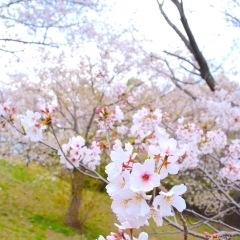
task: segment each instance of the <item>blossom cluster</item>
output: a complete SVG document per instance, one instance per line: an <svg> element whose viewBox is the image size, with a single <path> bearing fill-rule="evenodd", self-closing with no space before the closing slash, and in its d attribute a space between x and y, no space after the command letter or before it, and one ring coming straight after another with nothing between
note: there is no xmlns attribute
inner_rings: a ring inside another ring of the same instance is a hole
<svg viewBox="0 0 240 240"><path fill-rule="evenodd" d="M105 238L102 236L99 237L98 240L148 240L148 234L144 232L140 233L138 238L132 237L134 238L132 238L121 229L120 230L119 228L118 233L111 232L110 235Z"/></svg>
<svg viewBox="0 0 240 240"><path fill-rule="evenodd" d="M164 116L165 116L160 109L156 108L155 110L148 108L143 107L137 111L136 112L132 117L132 125L130 129L130 137L134 138L134 144L138 146L138 148L144 150L142 151L147 151L149 143L150 144L157 144L157 139L161 138L159 137L167 138L170 136L169 135L164 128L160 127L161 124Z"/></svg>
<svg viewBox="0 0 240 240"><path fill-rule="evenodd" d="M16 108L14 107L9 106L11 105L11 102L8 98L8 100L4 102L1 104L0 105L0 116L4 117L2 118L4 119L1 119L0 124L2 127L6 127L5 126L7 122L8 121L12 123L14 123L15 119Z"/></svg>
<svg viewBox="0 0 240 240"><path fill-rule="evenodd" d="M227 144L227 138L225 133L220 129L208 131L192 123L188 124L179 124L176 133L180 144L186 144L186 151L184 156L180 160L179 158L179 163L181 163L181 170L191 169L197 167L199 160L203 155L210 154L217 150L223 150Z"/></svg>
<svg viewBox="0 0 240 240"><path fill-rule="evenodd" d="M220 177L225 178L233 182L238 181L240 181L240 140L238 139L236 140L232 140L230 145L227 148L225 152L225 156L220 159L221 162L224 166L220 171L219 173Z"/></svg>
<svg viewBox="0 0 240 240"><path fill-rule="evenodd" d="M179 143L180 144L184 145L186 147L186 151L185 153L178 161L180 165L180 169L183 170L196 168L199 162L199 156L201 152L199 148L199 143L201 142L203 135L203 131L200 127L193 123L189 123L185 124L179 124L176 133Z"/></svg>
<svg viewBox="0 0 240 240"><path fill-rule="evenodd" d="M106 107L96 108L97 123L99 127L98 133L107 134L112 131L124 135L125 139L121 141L117 139L108 139L109 155L109 162L106 166L105 170L108 182L106 189L112 200L111 208L120 223L118 233L111 233L105 240L125 240L131 239L148 240L148 235L142 232L137 239L125 233L124 229L136 229L149 224L149 220L153 219L157 226L162 226L164 217L174 216L174 208L181 213L186 207L185 200L180 196L188 190L184 184L175 185L170 189L166 189L162 184L163 180L170 174L176 174L181 170L196 168L202 156L225 150L224 155L219 159L222 167L219 172L219 177L233 181L240 181L240 140L234 140L228 145L226 134L219 128L209 130L200 125L192 123L184 123L183 117L174 128L175 139L170 136L163 124L164 121L169 121L169 116L158 108L155 109L144 107L133 113L131 126L123 126L124 114L120 107L116 106L114 110ZM81 136L70 137L67 144L59 145L58 155L60 156L60 163L65 164L68 169L78 168L83 165L94 171L101 161L101 148L99 142L93 141L90 146L86 145L85 139ZM43 131L52 124L55 108L51 106L42 106L39 113L27 110L26 114L21 116L21 123L24 133L29 140L34 142L43 141ZM11 109L9 100L0 106L0 115L12 123L14 122L15 107ZM222 93L216 94L216 99L221 98L224 109L228 107L233 112L235 108L228 104L229 99ZM230 119L228 123L223 123L224 126L229 128L229 124L233 124L232 129L238 129L237 122ZM218 106L216 101L208 99L210 105ZM124 89L119 88L119 96L124 94ZM221 121L221 116L215 117L217 122ZM207 235L211 240L216 235ZM102 235L97 240L104 240Z"/></svg>
<svg viewBox="0 0 240 240"><path fill-rule="evenodd" d="M42 105L40 108L40 112L35 112L28 110L27 110L25 115L21 116L21 121L22 127L27 138L31 141L35 142L42 141L43 137L43 132L47 127L47 126L51 124L53 117L54 117L55 109L52 105Z"/></svg>
<svg viewBox="0 0 240 240"><path fill-rule="evenodd" d="M117 123L121 123L124 118L124 115L122 111L119 106L116 106L114 111L112 111L108 108L107 107L99 108L96 109L95 112L98 116L99 117L95 120L98 124L99 128L98 132L100 133L105 132L109 130L112 130ZM125 133L125 129L123 128L119 128L119 129L120 134L123 130Z"/></svg>
<svg viewBox="0 0 240 240"><path fill-rule="evenodd" d="M120 83L115 83L111 88L110 94L109 94L111 98L113 98L117 97L117 101L119 105L123 107L127 105L131 105L134 106L136 105L135 96L134 98L134 93L131 91L129 91L128 86L124 84Z"/></svg>
<svg viewBox="0 0 240 240"><path fill-rule="evenodd" d="M236 131L240 130L240 107L237 105L233 104L235 100L239 98L238 95L237 91L231 94L229 94L226 90L222 89L219 89L214 92L213 96L209 96L208 98L204 97L198 100L198 104L200 108L202 105L202 107L207 110L207 114L210 118L215 119L215 121L221 128L225 130Z"/></svg>
<svg viewBox="0 0 240 240"><path fill-rule="evenodd" d="M60 157L60 163L65 164L67 168L73 169L74 167L77 168L82 164L88 167L89 169L94 170L96 169L96 166L100 165L100 163L101 157L100 159L101 150L99 145L96 141L92 142L91 146L89 148L85 146L85 140L82 136L78 136L76 137L72 137L70 138L68 143L62 145L60 151L59 149L58 153Z"/></svg>
<svg viewBox="0 0 240 240"><path fill-rule="evenodd" d="M177 174L179 168L177 162L179 155L181 155L181 150L176 148L176 141L173 139L160 139L158 147L153 145L149 145L148 158L143 161L143 163L137 161L137 154L130 143L126 143L124 148L121 146L117 145L110 155L111 161L106 167L106 171L109 183L106 188L108 193L113 201L111 206L112 210L116 215L123 229L139 228L144 225L148 225L148 219L153 218L157 225L161 226L163 221L163 217L173 215L172 205L179 211L182 212L186 207L185 201L179 195L183 194L186 190L186 186L182 184L174 187L169 191L162 187L160 181L165 178L169 174Z"/></svg>

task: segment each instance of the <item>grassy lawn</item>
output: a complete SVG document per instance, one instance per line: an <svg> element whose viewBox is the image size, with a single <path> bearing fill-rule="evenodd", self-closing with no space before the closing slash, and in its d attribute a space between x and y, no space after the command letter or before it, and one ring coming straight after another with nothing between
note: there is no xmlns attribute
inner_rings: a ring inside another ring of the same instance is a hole
<svg viewBox="0 0 240 240"><path fill-rule="evenodd" d="M65 226L63 223L67 209L70 192L70 184L66 181L60 179L50 175L48 171L32 162L27 168L23 163L7 162L0 159L0 240L42 240L46 239L69 240L89 240L95 239L101 234L106 235L112 231L117 231L113 224L116 221L110 209L110 199L104 194L94 192L85 190L83 208L81 216L87 216L87 220L82 231L78 231ZM156 239L168 240L183 239L182 233L173 235L151 235L149 240L158 240ZM173 231L168 225L160 228L144 228L148 233L158 232ZM209 229L205 228L202 228L198 231L203 232ZM190 240L197 238L189 238Z"/></svg>
<svg viewBox="0 0 240 240"><path fill-rule="evenodd" d="M6 161L0 160L0 219L0 239L59 239L94 239L102 233L107 233L112 222L107 220L113 217L110 208L108 197L103 194L96 194L90 191L84 191L84 205L83 215L89 214L89 209L91 209L90 215L85 227L82 232L74 230L63 225L64 217L66 213L70 191L70 185L65 181L50 176L47 171L32 162L28 168L23 164L17 164L7 163Z"/></svg>

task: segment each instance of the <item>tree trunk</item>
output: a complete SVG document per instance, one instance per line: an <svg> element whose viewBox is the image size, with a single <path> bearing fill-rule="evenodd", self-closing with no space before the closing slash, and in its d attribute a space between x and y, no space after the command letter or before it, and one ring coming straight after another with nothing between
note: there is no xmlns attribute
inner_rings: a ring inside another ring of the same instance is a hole
<svg viewBox="0 0 240 240"><path fill-rule="evenodd" d="M81 229L81 223L79 219L79 216L82 198L83 182L84 178L84 174L75 169L73 171L71 186L71 192L70 205L69 205L67 214L65 220L65 224L70 227L72 227L76 229Z"/></svg>

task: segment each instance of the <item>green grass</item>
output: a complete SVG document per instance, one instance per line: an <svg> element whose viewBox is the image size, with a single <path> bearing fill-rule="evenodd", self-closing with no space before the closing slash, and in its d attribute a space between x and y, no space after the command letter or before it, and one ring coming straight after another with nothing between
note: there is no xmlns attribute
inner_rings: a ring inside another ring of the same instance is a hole
<svg viewBox="0 0 240 240"><path fill-rule="evenodd" d="M67 210L70 192L70 185L67 180L60 179L53 176L45 169L36 164L32 163L27 167L22 163L16 163L15 161L7 162L0 159L0 239L3 240L43 240L47 239L51 240L55 239L60 240L89 240L95 239L101 234L105 236L116 229L113 224L116 220L110 209L110 201L109 197L102 193L98 193L91 191L84 190L84 201L82 207L81 217L88 215L87 219L81 232L68 227L63 224L65 215ZM149 240L168 240L183 239L182 233L173 235L151 235ZM155 231L161 232L174 231L170 226L165 226L158 228L154 227L154 230L149 227L144 228L147 232L152 233ZM209 229L202 227L197 231L203 232ZM189 240L196 239L190 236ZM232 238L237 240L238 238Z"/></svg>
<svg viewBox="0 0 240 240"><path fill-rule="evenodd" d="M99 194L94 198L94 193L90 191L84 191L83 214L89 213L89 209L91 209L90 215L87 223L82 232L69 228L63 224L65 215L67 211L68 203L70 192L70 186L67 182L57 178L53 181L51 175L44 169L33 163L28 167L21 163L15 164L5 162L7 161L0 160L0 230L0 239L58 239L94 239L101 234L106 234L110 231L108 227L112 225L111 222L107 224L108 217L112 218L108 197L103 194ZM93 204L93 198L101 203L100 209L97 203Z"/></svg>

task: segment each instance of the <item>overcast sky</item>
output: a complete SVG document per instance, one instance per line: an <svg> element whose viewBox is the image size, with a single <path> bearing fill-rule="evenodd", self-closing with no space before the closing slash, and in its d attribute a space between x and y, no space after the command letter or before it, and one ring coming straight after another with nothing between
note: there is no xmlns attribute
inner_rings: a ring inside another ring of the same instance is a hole
<svg viewBox="0 0 240 240"><path fill-rule="evenodd" d="M231 72L236 71L240 64L239 57L240 53L238 49L232 50L234 45L234 40L239 42L240 28L227 27L223 12L228 6L227 4L228 0L184 0L185 12L188 18L188 21L196 39L205 57L216 66L223 63L223 68L231 77ZM108 21L112 23L114 28L122 25L126 27L130 24L134 24L141 34L145 35L148 40L152 41L146 45L149 51L161 53L159 52L166 50L173 52L177 49L181 48L183 43L176 34L166 23L159 11L156 0L116 0L111 12L106 15ZM164 10L175 24L177 26L182 30L179 14L170 0L165 0ZM32 51L26 49L22 55L22 59L15 68L24 70L24 67L31 66L35 62L32 60ZM7 61L1 61L0 68L3 77ZM235 81L238 77L233 77Z"/></svg>
<svg viewBox="0 0 240 240"><path fill-rule="evenodd" d="M240 28L229 27L229 23L225 21L223 11L229 7L228 0L183 0L186 14L192 31L205 57L217 65L223 63L224 71L232 71L232 68L238 68L240 63L238 59L240 53L238 49L233 49L234 41L239 43L240 32ZM165 50L173 51L183 45L181 41L173 30L168 25L160 14L156 0L120 0L122 1L117 1L111 17L113 22L121 22L126 25L127 25L130 20L135 23L142 33L144 33L152 42L148 47L154 52ZM171 1L165 0L164 8L170 19L182 30L179 14Z"/></svg>

